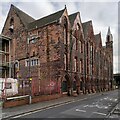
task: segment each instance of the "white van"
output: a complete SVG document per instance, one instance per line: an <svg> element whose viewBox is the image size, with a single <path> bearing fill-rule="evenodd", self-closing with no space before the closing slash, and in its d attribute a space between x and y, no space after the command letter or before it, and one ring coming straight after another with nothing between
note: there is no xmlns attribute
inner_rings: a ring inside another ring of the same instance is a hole
<svg viewBox="0 0 120 120"><path fill-rule="evenodd" d="M17 79L9 78L0 78L0 97L2 97L2 95L7 96L11 96L17 94L18 94L18 83Z"/></svg>

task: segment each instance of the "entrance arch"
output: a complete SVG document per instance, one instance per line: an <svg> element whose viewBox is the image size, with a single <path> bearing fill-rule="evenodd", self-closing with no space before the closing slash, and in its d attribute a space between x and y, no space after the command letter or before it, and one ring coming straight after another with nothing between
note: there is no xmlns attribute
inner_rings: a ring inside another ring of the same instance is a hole
<svg viewBox="0 0 120 120"><path fill-rule="evenodd" d="M70 78L69 74L66 74L63 79L61 84L61 88L62 92L63 93L67 92L68 95L71 95L70 90Z"/></svg>
<svg viewBox="0 0 120 120"><path fill-rule="evenodd" d="M76 93L79 94L80 94L80 79L78 75L74 75L76 76L74 77L76 82Z"/></svg>

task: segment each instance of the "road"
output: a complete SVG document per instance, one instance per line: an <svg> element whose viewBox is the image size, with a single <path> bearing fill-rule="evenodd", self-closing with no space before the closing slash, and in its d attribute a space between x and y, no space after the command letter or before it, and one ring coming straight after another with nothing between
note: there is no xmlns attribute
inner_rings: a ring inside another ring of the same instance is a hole
<svg viewBox="0 0 120 120"><path fill-rule="evenodd" d="M118 101L118 91L116 90L112 91L111 91L99 94L100 95L94 94L95 95L90 95L87 97L83 99L78 99L72 102L47 108L45 109L36 111L29 113L14 117L15 118L106 118L110 111L114 108Z"/></svg>

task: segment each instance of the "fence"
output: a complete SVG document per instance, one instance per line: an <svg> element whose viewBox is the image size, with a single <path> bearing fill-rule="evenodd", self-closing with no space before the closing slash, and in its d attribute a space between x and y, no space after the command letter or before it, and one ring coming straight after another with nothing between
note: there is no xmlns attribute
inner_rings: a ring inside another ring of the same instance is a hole
<svg viewBox="0 0 120 120"><path fill-rule="evenodd" d="M26 95L31 94L33 96L42 95L46 95L59 94L60 92L60 84L61 84L58 80L54 79L56 80L46 80L48 79L44 80L46 79L42 80L37 77L39 76L32 76L31 78L27 78L21 79L18 80L19 84L19 88L18 86L19 91L19 95Z"/></svg>

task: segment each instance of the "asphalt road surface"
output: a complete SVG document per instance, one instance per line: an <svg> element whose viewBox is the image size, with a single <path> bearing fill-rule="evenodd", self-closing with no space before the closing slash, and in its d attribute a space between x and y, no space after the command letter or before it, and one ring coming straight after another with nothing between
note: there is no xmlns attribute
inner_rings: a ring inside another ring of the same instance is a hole
<svg viewBox="0 0 120 120"><path fill-rule="evenodd" d="M114 108L118 101L118 90L113 90L115 91L111 91L103 93L102 93L98 95L97 94L93 95L86 96L86 98L82 99L77 99L77 100L73 102L60 105L59 105L52 107L47 108L42 110L36 111L22 115L14 117L17 118L44 118L42 119L49 118L106 118L110 111Z"/></svg>

